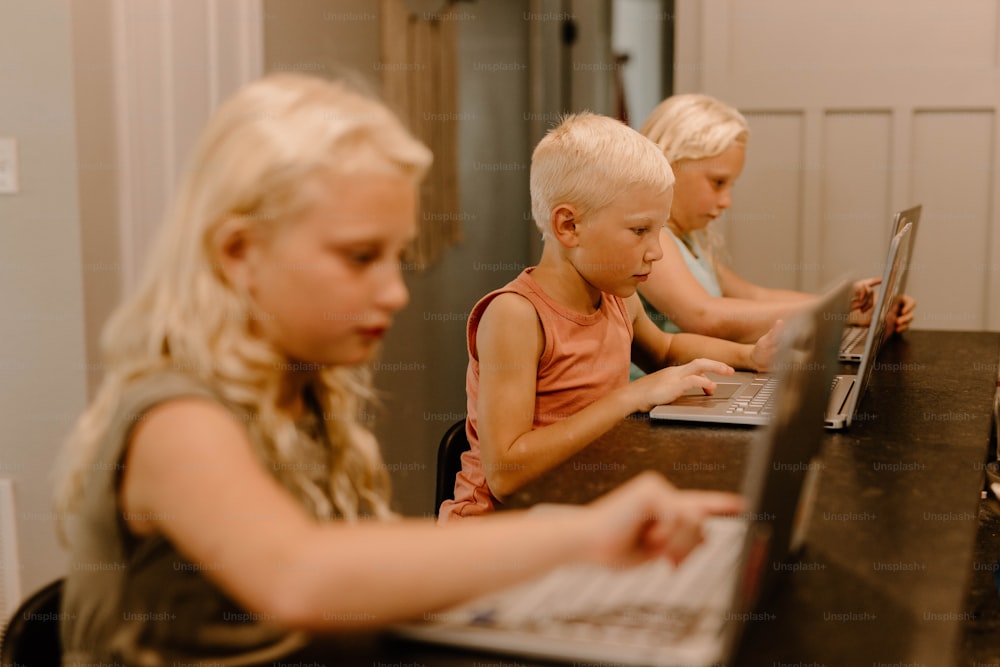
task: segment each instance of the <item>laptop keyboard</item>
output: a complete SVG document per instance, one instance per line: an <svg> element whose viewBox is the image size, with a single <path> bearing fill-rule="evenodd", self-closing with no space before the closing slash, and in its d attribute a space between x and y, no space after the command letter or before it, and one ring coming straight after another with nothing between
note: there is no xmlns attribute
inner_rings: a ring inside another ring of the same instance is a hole
<svg viewBox="0 0 1000 667"><path fill-rule="evenodd" d="M755 378L738 396L733 398L726 411L729 414L768 415L772 413L774 405L774 393L778 384L777 376Z"/></svg>
<svg viewBox="0 0 1000 667"><path fill-rule="evenodd" d="M722 624L724 611L729 608L731 592L742 548L746 522L732 519L711 519L705 523L705 541L677 568L662 558L632 568L614 569L593 565L579 565L560 568L542 578L469 603L443 615L452 623L530 632L555 637L646 646L658 646L702 632L718 632Z"/></svg>
<svg viewBox="0 0 1000 667"><path fill-rule="evenodd" d="M857 326L844 327L840 350L841 353L845 353L852 349L860 341L866 337L869 328Z"/></svg>

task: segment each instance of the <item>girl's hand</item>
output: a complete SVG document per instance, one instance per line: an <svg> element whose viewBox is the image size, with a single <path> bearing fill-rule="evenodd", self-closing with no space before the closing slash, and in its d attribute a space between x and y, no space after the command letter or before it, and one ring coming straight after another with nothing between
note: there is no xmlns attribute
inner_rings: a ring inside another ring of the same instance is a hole
<svg viewBox="0 0 1000 667"><path fill-rule="evenodd" d="M585 512L593 522L595 539L592 559L606 565L632 565L651 558L666 556L676 565L703 541L702 524L706 516L738 513L745 507L742 497L729 493L709 491L682 491L677 489L659 474L652 472L644 472L617 489L590 504Z"/></svg>
<svg viewBox="0 0 1000 667"><path fill-rule="evenodd" d="M635 393L635 411L646 412L656 405L666 404L675 400L686 391L699 388L706 394L711 395L716 387L716 383L704 375L705 371L723 375L730 375L735 372L733 368L724 363L708 359L696 359L686 364L665 368L638 379L627 386Z"/></svg>
<svg viewBox="0 0 1000 667"><path fill-rule="evenodd" d="M848 326L861 326L866 327L871 325L872 316L874 311L870 309L865 312L856 309L849 312L848 318L845 324Z"/></svg>
<svg viewBox="0 0 1000 667"><path fill-rule="evenodd" d="M855 282L853 286L854 291L850 306L850 310L857 310L864 313L873 307L875 299L873 288L881 283L881 278L871 278Z"/></svg>
<svg viewBox="0 0 1000 667"><path fill-rule="evenodd" d="M901 295L897 304L897 312L895 322L895 332L900 333L908 329L914 318L915 301L910 295Z"/></svg>
<svg viewBox="0 0 1000 667"><path fill-rule="evenodd" d="M774 362L775 358L780 347L781 339L784 328L784 320L777 320L772 328L765 334L759 338L751 351L750 356L751 365L759 371L765 371L769 370Z"/></svg>

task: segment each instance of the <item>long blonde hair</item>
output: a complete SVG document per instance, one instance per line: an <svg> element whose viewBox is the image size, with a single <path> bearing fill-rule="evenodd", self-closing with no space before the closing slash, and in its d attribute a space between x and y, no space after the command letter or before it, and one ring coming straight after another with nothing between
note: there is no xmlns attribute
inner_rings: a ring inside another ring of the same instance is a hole
<svg viewBox="0 0 1000 667"><path fill-rule="evenodd" d="M343 84L305 75L284 73L265 77L242 88L216 111L204 130L138 286L107 322L101 341L106 373L96 398L79 419L60 457L55 502L58 517L77 511L96 452L129 383L158 372L178 370L197 378L252 416L247 430L257 430L273 473L319 517L390 516L387 475L374 437L360 419L371 392L370 372L364 367L317 367L306 383L322 412L320 432L325 432L330 452L304 451L294 418L282 405L290 359L253 331L252 315L246 298L237 293L214 264L211 238L223 222L237 216L266 231L306 210L309 205L302 186L319 176L374 172L404 174L419 182L432 160L429 150L413 138L385 106ZM317 467L301 457L318 455L331 464ZM329 479L316 479L315 469L330 470Z"/></svg>
<svg viewBox="0 0 1000 667"><path fill-rule="evenodd" d="M658 145L672 166L681 161L706 159L719 155L734 145L747 146L750 133L746 119L738 110L709 95L692 93L674 95L665 99L653 110L640 129L640 133ZM710 224L705 230L695 233L695 240L711 261L722 251L722 239Z"/></svg>

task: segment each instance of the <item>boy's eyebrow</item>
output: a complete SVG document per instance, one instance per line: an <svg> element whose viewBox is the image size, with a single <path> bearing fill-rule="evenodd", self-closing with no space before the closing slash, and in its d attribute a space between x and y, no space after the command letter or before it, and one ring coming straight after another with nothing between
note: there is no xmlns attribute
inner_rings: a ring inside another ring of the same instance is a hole
<svg viewBox="0 0 1000 667"><path fill-rule="evenodd" d="M643 212L643 213L626 214L624 217L625 220L631 222L635 221L644 222L650 222L655 223L660 216L656 214Z"/></svg>

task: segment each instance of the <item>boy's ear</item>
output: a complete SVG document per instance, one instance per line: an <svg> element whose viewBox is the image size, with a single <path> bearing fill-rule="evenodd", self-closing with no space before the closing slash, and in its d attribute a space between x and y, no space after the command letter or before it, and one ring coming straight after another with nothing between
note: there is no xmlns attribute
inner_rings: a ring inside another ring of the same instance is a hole
<svg viewBox="0 0 1000 667"><path fill-rule="evenodd" d="M221 223L213 233L210 240L210 250L213 265L226 281L234 287L238 292L248 292L250 285L249 255L251 251L252 239L251 230L245 220L235 216L228 218Z"/></svg>
<svg viewBox="0 0 1000 667"><path fill-rule="evenodd" d="M550 218L553 237L566 247L576 247L579 242L579 227L580 219L577 209L573 206L569 204L559 204L554 207Z"/></svg>

